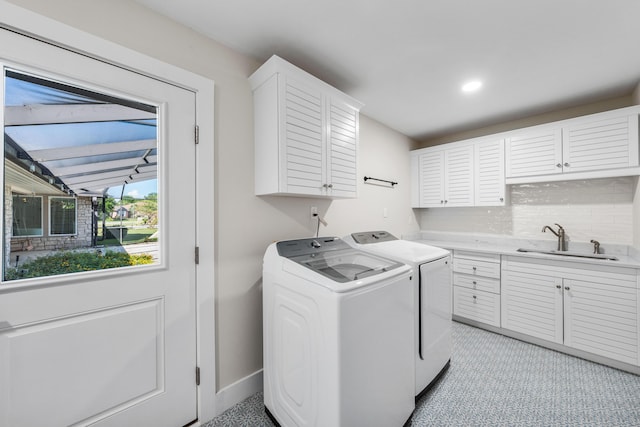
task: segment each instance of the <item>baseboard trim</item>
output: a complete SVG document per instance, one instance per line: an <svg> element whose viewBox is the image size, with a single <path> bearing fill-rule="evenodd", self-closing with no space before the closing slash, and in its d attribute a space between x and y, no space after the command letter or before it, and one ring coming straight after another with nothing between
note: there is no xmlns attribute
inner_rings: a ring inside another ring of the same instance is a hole
<svg viewBox="0 0 640 427"><path fill-rule="evenodd" d="M223 412L256 393L263 390L263 372L262 369L255 372L222 389L216 393L215 415L216 417L223 413Z"/></svg>

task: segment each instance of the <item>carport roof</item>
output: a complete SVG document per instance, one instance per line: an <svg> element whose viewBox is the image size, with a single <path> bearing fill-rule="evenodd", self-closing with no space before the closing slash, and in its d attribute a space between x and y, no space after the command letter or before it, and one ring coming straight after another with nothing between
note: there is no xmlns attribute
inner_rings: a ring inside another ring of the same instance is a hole
<svg viewBox="0 0 640 427"><path fill-rule="evenodd" d="M21 165L23 170L38 176L48 184L79 196L103 196L109 188L157 178L157 124L155 107L13 71L7 70L5 74L5 111L4 123L5 145L5 165L9 158ZM11 181L11 176L5 176L6 181Z"/></svg>

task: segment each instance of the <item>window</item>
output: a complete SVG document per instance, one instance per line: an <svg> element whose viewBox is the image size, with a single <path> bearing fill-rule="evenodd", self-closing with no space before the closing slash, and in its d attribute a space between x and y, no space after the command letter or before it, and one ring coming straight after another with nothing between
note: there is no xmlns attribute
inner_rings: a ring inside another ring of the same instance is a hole
<svg viewBox="0 0 640 427"><path fill-rule="evenodd" d="M13 221L12 234L14 237L23 236L43 236L42 206L42 197L36 196L13 195Z"/></svg>
<svg viewBox="0 0 640 427"><path fill-rule="evenodd" d="M158 146L157 107L126 98L81 87L63 79L54 80L4 67L4 194L12 198L13 208L4 212L5 224L12 224L12 234L4 233L3 281L156 263L159 259L158 230ZM112 217L116 207L122 209L122 215ZM39 251L37 258L29 251Z"/></svg>
<svg viewBox="0 0 640 427"><path fill-rule="evenodd" d="M49 202L49 217L50 221L49 232L50 235L73 235L77 234L77 206L75 198L61 197L50 197Z"/></svg>

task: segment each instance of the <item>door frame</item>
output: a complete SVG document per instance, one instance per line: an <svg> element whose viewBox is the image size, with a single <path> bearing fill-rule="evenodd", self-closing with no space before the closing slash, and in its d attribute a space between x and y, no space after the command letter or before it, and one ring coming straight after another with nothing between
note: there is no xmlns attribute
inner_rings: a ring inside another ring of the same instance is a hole
<svg viewBox="0 0 640 427"><path fill-rule="evenodd" d="M218 413L216 406L215 314L214 233L214 195L213 191L214 169L214 81L196 74L77 29L5 1L0 0L0 26L102 61L190 90L196 94L196 123L199 128L199 143L196 147L196 182L208 184L196 186L196 244L199 249L199 263L196 267L196 342L197 365L200 369L200 384L197 390L198 421L205 422L215 417Z"/></svg>

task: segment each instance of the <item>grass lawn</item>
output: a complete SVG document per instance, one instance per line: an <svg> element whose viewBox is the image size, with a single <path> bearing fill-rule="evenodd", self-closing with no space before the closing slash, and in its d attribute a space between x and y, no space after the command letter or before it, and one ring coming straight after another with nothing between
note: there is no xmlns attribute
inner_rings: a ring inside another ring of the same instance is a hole
<svg viewBox="0 0 640 427"><path fill-rule="evenodd" d="M117 246L138 243L142 243L148 241L149 237L157 231L157 228L139 228L133 229L129 228L127 234L121 243L116 239L112 238L97 242L98 244L106 246Z"/></svg>

